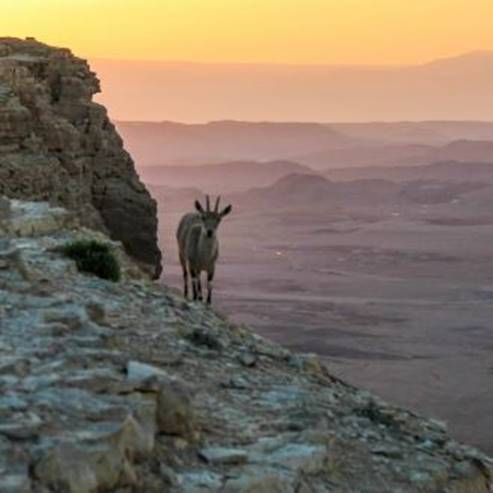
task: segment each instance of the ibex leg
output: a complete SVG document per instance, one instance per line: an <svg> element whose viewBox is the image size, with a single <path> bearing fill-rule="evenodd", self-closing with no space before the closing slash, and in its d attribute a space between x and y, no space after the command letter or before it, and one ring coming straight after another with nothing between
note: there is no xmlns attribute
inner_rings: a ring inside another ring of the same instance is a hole
<svg viewBox="0 0 493 493"><path fill-rule="evenodd" d="M188 272L186 264L186 262L180 255L180 262L182 267L183 275L184 288L183 292L186 299L188 299Z"/></svg>
<svg viewBox="0 0 493 493"><path fill-rule="evenodd" d="M198 296L197 281L197 274L194 270L190 271L192 287L193 295L193 300L196 301Z"/></svg>
<svg viewBox="0 0 493 493"><path fill-rule="evenodd" d="M208 289L207 298L207 303L210 304L211 304L212 294L213 287L214 271L210 271L212 272L208 272L207 277L207 291Z"/></svg>
<svg viewBox="0 0 493 493"><path fill-rule="evenodd" d="M197 275L197 284L198 300L201 301L203 300L202 290L201 281L201 276L200 271Z"/></svg>

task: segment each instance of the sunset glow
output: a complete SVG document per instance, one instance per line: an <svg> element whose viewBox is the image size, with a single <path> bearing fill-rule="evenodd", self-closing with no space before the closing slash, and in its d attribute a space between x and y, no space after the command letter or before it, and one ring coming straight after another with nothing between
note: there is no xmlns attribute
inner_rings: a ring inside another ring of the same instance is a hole
<svg viewBox="0 0 493 493"><path fill-rule="evenodd" d="M75 53L87 57L151 60L174 60L226 62L327 63L360 64L416 63L473 50L493 48L493 31L491 27L493 4L492 0L417 0L413 2L395 0L248 0L3 0L0 21L0 34L20 37L33 36L48 43L71 47Z"/></svg>

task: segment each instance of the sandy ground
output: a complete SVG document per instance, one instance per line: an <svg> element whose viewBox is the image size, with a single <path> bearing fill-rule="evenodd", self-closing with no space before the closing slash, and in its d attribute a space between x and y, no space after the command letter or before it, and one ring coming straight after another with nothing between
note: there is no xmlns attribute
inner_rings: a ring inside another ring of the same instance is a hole
<svg viewBox="0 0 493 493"><path fill-rule="evenodd" d="M458 438L493 454L493 226L489 224L472 226L431 224L426 218L433 210L398 211L387 210L372 214L326 214L320 211L273 211L269 214L250 212L235 213L225 221L220 230L222 256L218 267L214 304L237 321L247 323L260 333L294 349L318 353L327 358L333 372L351 383L371 390L388 400L447 422L451 432ZM174 238L174 230L179 214L164 214L161 236L165 254L165 282L182 287Z"/></svg>

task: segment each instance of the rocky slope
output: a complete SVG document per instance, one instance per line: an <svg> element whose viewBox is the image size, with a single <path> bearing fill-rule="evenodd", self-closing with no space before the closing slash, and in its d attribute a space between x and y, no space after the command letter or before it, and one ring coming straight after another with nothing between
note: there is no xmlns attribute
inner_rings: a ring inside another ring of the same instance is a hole
<svg viewBox="0 0 493 493"><path fill-rule="evenodd" d="M160 254L156 238L156 205L136 174L133 163L113 125L109 121L105 108L92 101L93 95L99 91L99 81L85 61L75 57L66 49L53 48L29 39L0 38L0 193L16 198L50 201L76 211L86 225L110 233L113 238L122 241L127 251L154 275L160 274Z"/></svg>
<svg viewBox="0 0 493 493"><path fill-rule="evenodd" d="M186 302L170 289L144 279L117 243L113 245L124 267L124 280L117 284L79 273L72 262L58 253L57 247L72 238L93 237L109 241L103 234L80 227L77 215L45 204L1 200L0 205L0 486L2 492L180 492L307 493L330 492L491 492L493 464L486 456L449 438L444 425L391 406L330 376L330 366L309 355L294 354L228 321L203 305Z"/></svg>

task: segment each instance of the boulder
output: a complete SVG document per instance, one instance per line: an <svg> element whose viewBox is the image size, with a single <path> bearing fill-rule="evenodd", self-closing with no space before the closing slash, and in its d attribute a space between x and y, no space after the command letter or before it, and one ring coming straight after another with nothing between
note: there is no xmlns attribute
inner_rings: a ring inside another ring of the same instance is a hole
<svg viewBox="0 0 493 493"><path fill-rule="evenodd" d="M162 383L159 389L157 404L157 425L160 432L170 435L175 435L187 438L192 437L195 426L195 419L190 392L177 382L172 382L168 381Z"/></svg>

